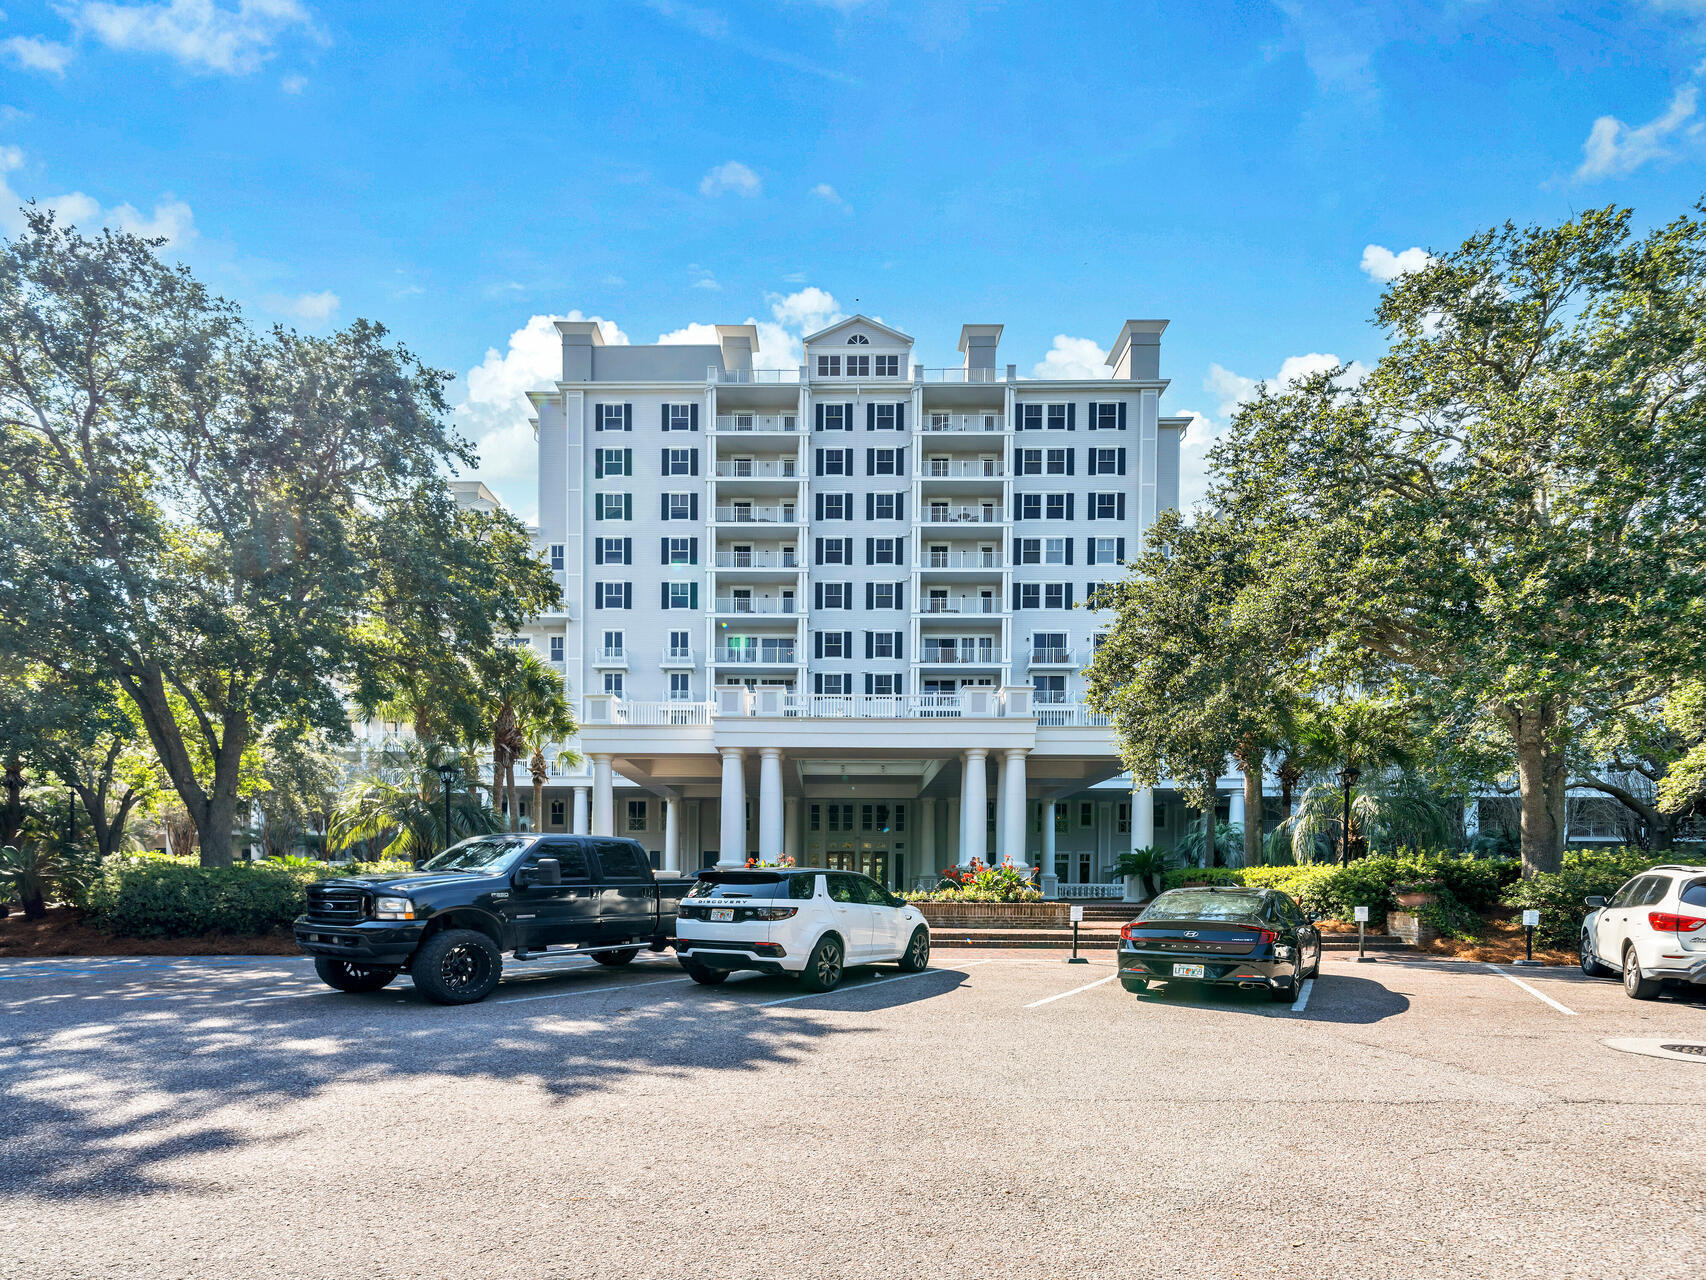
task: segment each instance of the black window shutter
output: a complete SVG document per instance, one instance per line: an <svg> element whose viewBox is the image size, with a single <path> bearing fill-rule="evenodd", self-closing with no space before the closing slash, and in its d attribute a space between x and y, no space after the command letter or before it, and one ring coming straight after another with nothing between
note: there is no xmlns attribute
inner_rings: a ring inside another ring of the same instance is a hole
<svg viewBox="0 0 1706 1280"><path fill-rule="evenodd" d="M689 564L698 565L698 540L696 536L689 539Z"/></svg>
<svg viewBox="0 0 1706 1280"><path fill-rule="evenodd" d="M1116 540L1116 559L1123 563L1125 559L1125 548L1126 542L1125 538L1121 537Z"/></svg>
<svg viewBox="0 0 1706 1280"><path fill-rule="evenodd" d="M1126 450L1122 448L1116 451L1117 473L1122 476L1126 474Z"/></svg>
<svg viewBox="0 0 1706 1280"><path fill-rule="evenodd" d="M818 566L824 563L823 555L824 545L824 539L820 537L814 540L814 561Z"/></svg>
<svg viewBox="0 0 1706 1280"><path fill-rule="evenodd" d="M1021 584L1013 583L1013 607L1016 611L1021 608Z"/></svg>
<svg viewBox="0 0 1706 1280"><path fill-rule="evenodd" d="M820 403L815 406L815 430L822 432L824 428L824 414L825 406Z"/></svg>
<svg viewBox="0 0 1706 1280"><path fill-rule="evenodd" d="M664 446L660 451L660 473L666 476L671 474L669 462L670 449Z"/></svg>
<svg viewBox="0 0 1706 1280"><path fill-rule="evenodd" d="M623 494L623 502L624 520L632 520L632 494Z"/></svg>
<svg viewBox="0 0 1706 1280"><path fill-rule="evenodd" d="M824 513L825 499L826 495L820 493L815 496L815 519L820 521L824 519Z"/></svg>
<svg viewBox="0 0 1706 1280"><path fill-rule="evenodd" d="M689 596L690 600L690 608L697 610L699 607L699 594L698 596L699 585L696 581L689 584L690 588Z"/></svg>
<svg viewBox="0 0 1706 1280"><path fill-rule="evenodd" d="M895 450L896 464L896 475L904 477L907 474L906 469L906 451L903 447Z"/></svg>
<svg viewBox="0 0 1706 1280"><path fill-rule="evenodd" d="M867 477L875 474L875 466L874 459L876 450L872 448L865 449L866 457L865 468Z"/></svg>
<svg viewBox="0 0 1706 1280"><path fill-rule="evenodd" d="M1117 515L1119 520L1123 521L1126 517L1126 496L1123 492L1117 495Z"/></svg>
<svg viewBox="0 0 1706 1280"><path fill-rule="evenodd" d="M871 611L874 607L874 583L866 583L865 604L866 611Z"/></svg>
<svg viewBox="0 0 1706 1280"><path fill-rule="evenodd" d="M603 538L595 539L595 565L603 566L604 561L604 547Z"/></svg>
<svg viewBox="0 0 1706 1280"><path fill-rule="evenodd" d="M864 631L865 649L865 657L868 661L873 658L874 650L874 633L870 631Z"/></svg>
<svg viewBox="0 0 1706 1280"><path fill-rule="evenodd" d="M593 411L594 431L602 431L603 427L603 405L596 403L592 407Z"/></svg>
<svg viewBox="0 0 1706 1280"><path fill-rule="evenodd" d="M898 537L893 539L895 550L895 562L897 566L904 566L905 562L905 541Z"/></svg>
<svg viewBox="0 0 1706 1280"><path fill-rule="evenodd" d="M854 411L854 406L851 402L843 406L842 426L845 431L853 431Z"/></svg>
<svg viewBox="0 0 1706 1280"><path fill-rule="evenodd" d="M866 493L866 519L869 521L874 519L874 501L875 495L872 493Z"/></svg>
<svg viewBox="0 0 1706 1280"><path fill-rule="evenodd" d="M1118 406L1117 421L1119 430L1125 430L1127 425L1126 416L1126 403L1122 401Z"/></svg>
<svg viewBox="0 0 1706 1280"><path fill-rule="evenodd" d="M876 407L874 403L867 403L867 430L870 431L876 429L876 420L875 415Z"/></svg>
<svg viewBox="0 0 1706 1280"><path fill-rule="evenodd" d="M623 430L626 432L632 432L632 404L623 404Z"/></svg>
<svg viewBox="0 0 1706 1280"><path fill-rule="evenodd" d="M697 492L689 495L690 499L690 519L697 521L699 517L698 496Z"/></svg>
<svg viewBox="0 0 1706 1280"><path fill-rule="evenodd" d="M824 584L818 583L814 585L814 608L821 610L823 607L823 588Z"/></svg>
<svg viewBox="0 0 1706 1280"><path fill-rule="evenodd" d="M904 660L904 631L896 631L894 634L894 644L895 656L897 659Z"/></svg>
<svg viewBox="0 0 1706 1280"><path fill-rule="evenodd" d="M1074 607L1074 593L1073 584L1069 582L1063 585L1064 595L1064 607L1070 609Z"/></svg>
<svg viewBox="0 0 1706 1280"><path fill-rule="evenodd" d="M904 675L897 673L894 677L893 687L897 696L904 694Z"/></svg>
<svg viewBox="0 0 1706 1280"><path fill-rule="evenodd" d="M667 522L670 518L670 495L664 492L660 497L660 519Z"/></svg>
<svg viewBox="0 0 1706 1280"><path fill-rule="evenodd" d="M699 406L696 402L689 406L689 430L694 431L699 431Z"/></svg>
<svg viewBox="0 0 1706 1280"><path fill-rule="evenodd" d="M604 596L603 588L604 584L600 581L595 581L593 585L594 587L594 607L598 609L603 608Z"/></svg>
<svg viewBox="0 0 1706 1280"><path fill-rule="evenodd" d="M852 500L854 495L850 493L843 494L843 508L844 518L851 519L855 509Z"/></svg>
<svg viewBox="0 0 1706 1280"><path fill-rule="evenodd" d="M866 553L866 564L870 565L874 563L874 544L875 540L871 538L865 538L866 545L865 549Z"/></svg>
<svg viewBox="0 0 1706 1280"><path fill-rule="evenodd" d="M1075 450L1068 449L1066 455L1066 474L1070 476L1074 474L1074 470Z"/></svg>
<svg viewBox="0 0 1706 1280"><path fill-rule="evenodd" d="M1066 407L1067 411L1067 430L1071 431L1075 430L1075 402L1069 402Z"/></svg>
<svg viewBox="0 0 1706 1280"><path fill-rule="evenodd" d="M841 646L843 657L850 657L852 653L853 641L853 632L849 630L841 632Z"/></svg>
<svg viewBox="0 0 1706 1280"><path fill-rule="evenodd" d="M623 583L623 608L628 609L632 608L632 583Z"/></svg>
<svg viewBox="0 0 1706 1280"><path fill-rule="evenodd" d="M633 564L632 555L632 546L633 540L630 536L623 539L623 558L622 562L625 566Z"/></svg>
<svg viewBox="0 0 1706 1280"><path fill-rule="evenodd" d="M905 499L906 495L904 493L896 494L896 520L905 520L906 516Z"/></svg>
<svg viewBox="0 0 1706 1280"><path fill-rule="evenodd" d="M1021 539L1016 536L1013 540L1012 561L1015 566L1021 563Z"/></svg>
<svg viewBox="0 0 1706 1280"><path fill-rule="evenodd" d="M1070 566L1073 562L1073 540L1069 537L1065 539L1065 563Z"/></svg>
<svg viewBox="0 0 1706 1280"><path fill-rule="evenodd" d="M661 405L661 416L662 414L661 428L664 432L668 432L670 428L671 414L671 407L668 403Z"/></svg>
<svg viewBox="0 0 1706 1280"><path fill-rule="evenodd" d="M666 535L660 539L661 546L660 551L661 558L660 563L666 565L669 563L669 544L670 540Z"/></svg>
<svg viewBox="0 0 1706 1280"><path fill-rule="evenodd" d="M814 471L815 475L820 476L824 475L824 450L820 448L815 450L815 464Z"/></svg>
<svg viewBox="0 0 1706 1280"><path fill-rule="evenodd" d="M905 584L904 583L897 583L895 592L896 608L904 610L906 608L905 599Z"/></svg>
<svg viewBox="0 0 1706 1280"><path fill-rule="evenodd" d="M850 536L841 539L842 551L841 564L850 565L854 563L854 538Z"/></svg>
<svg viewBox="0 0 1706 1280"><path fill-rule="evenodd" d="M867 672L864 675L864 691L867 696L872 696L874 687L874 678L873 673Z"/></svg>
<svg viewBox="0 0 1706 1280"><path fill-rule="evenodd" d="M1070 493L1066 495L1066 518L1069 522L1074 519L1074 504L1075 495Z"/></svg>
<svg viewBox="0 0 1706 1280"><path fill-rule="evenodd" d="M822 695L823 689L823 677L822 673L814 673L813 679L814 693L818 695Z"/></svg>
<svg viewBox="0 0 1706 1280"><path fill-rule="evenodd" d="M1094 431L1099 427L1098 403L1090 401L1088 405L1087 424L1087 430Z"/></svg>
<svg viewBox="0 0 1706 1280"><path fill-rule="evenodd" d="M690 455L690 467L689 474L695 477L699 475L699 453L696 447L689 451Z"/></svg>
<svg viewBox="0 0 1706 1280"><path fill-rule="evenodd" d="M897 431L905 431L905 404L897 404L895 407L895 423Z"/></svg>
<svg viewBox="0 0 1706 1280"><path fill-rule="evenodd" d="M633 452L632 448L625 448L623 451L623 474L630 477L634 474L633 463Z"/></svg>
<svg viewBox="0 0 1706 1280"><path fill-rule="evenodd" d="M843 585L842 597L842 608L853 608L853 603L852 582L846 582Z"/></svg>
<svg viewBox="0 0 1706 1280"><path fill-rule="evenodd" d="M823 632L814 632L813 636L814 644L814 658L822 660L823 655Z"/></svg>
<svg viewBox="0 0 1706 1280"><path fill-rule="evenodd" d="M595 452L595 477L600 479L604 477L604 457L601 449Z"/></svg>

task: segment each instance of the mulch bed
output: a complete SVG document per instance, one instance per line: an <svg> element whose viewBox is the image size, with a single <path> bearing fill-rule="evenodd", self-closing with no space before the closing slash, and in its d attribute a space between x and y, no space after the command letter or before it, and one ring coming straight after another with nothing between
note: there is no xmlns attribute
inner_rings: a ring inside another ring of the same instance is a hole
<svg viewBox="0 0 1706 1280"><path fill-rule="evenodd" d="M192 938L141 939L118 937L97 930L83 923L83 912L68 907L51 907L40 920L25 920L14 906L12 913L0 922L0 958L33 958L57 956L196 956L301 955L293 937L287 933L251 936L221 934Z"/></svg>

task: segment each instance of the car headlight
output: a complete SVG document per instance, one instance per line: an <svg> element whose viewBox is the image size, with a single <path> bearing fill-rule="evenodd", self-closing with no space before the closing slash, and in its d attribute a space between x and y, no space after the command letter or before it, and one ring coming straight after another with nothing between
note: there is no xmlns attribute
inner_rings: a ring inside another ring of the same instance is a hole
<svg viewBox="0 0 1706 1280"><path fill-rule="evenodd" d="M375 901L374 918L384 920L414 920L413 902L409 899L401 897L377 897Z"/></svg>

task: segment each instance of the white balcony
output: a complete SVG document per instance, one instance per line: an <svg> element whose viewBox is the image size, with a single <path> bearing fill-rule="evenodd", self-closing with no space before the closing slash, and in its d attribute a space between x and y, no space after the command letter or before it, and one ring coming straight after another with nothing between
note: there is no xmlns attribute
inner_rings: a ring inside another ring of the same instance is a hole
<svg viewBox="0 0 1706 1280"><path fill-rule="evenodd" d="M927 433L1000 433L1004 428L1004 416L999 413L959 413L928 411L923 416L923 431Z"/></svg>
<svg viewBox="0 0 1706 1280"><path fill-rule="evenodd" d="M931 504L922 511L921 523L928 525L955 525L978 524L989 525L1003 523L1001 507L997 504L986 507L956 506L945 504Z"/></svg>
<svg viewBox="0 0 1706 1280"><path fill-rule="evenodd" d="M692 647L666 649L660 659L659 666L666 668L689 668L697 665Z"/></svg>
<svg viewBox="0 0 1706 1280"><path fill-rule="evenodd" d="M715 425L719 433L793 433L798 431L798 414L731 413L717 415Z"/></svg>
<svg viewBox="0 0 1706 1280"><path fill-rule="evenodd" d="M1033 646L1030 652L1028 662L1031 667L1052 666L1076 666L1076 650L1071 648Z"/></svg>
<svg viewBox="0 0 1706 1280"><path fill-rule="evenodd" d="M621 647L612 647L596 650L591 661L593 666L603 668L626 668L629 664L628 655L626 649Z"/></svg>
<svg viewBox="0 0 1706 1280"><path fill-rule="evenodd" d="M995 615L1003 612L1001 599L995 596L987 597L960 596L944 598L926 598L923 603L922 612L928 615Z"/></svg>
<svg viewBox="0 0 1706 1280"><path fill-rule="evenodd" d="M739 503L731 505L715 507L714 519L720 523L747 524L788 524L797 523L796 509L792 505L776 506Z"/></svg>
<svg viewBox="0 0 1706 1280"><path fill-rule="evenodd" d="M718 647L714 661L718 665L767 666L797 666L796 651L793 645L766 645L760 646Z"/></svg>
<svg viewBox="0 0 1706 1280"><path fill-rule="evenodd" d="M772 369L728 370L713 366L708 366L707 380L712 383L733 384L797 384L800 380L800 369L796 367Z"/></svg>
<svg viewBox="0 0 1706 1280"><path fill-rule="evenodd" d="M799 478L796 462L793 458L779 459L733 459L721 460L716 463L714 475L720 479L761 479L794 480Z"/></svg>
<svg viewBox="0 0 1706 1280"><path fill-rule="evenodd" d="M998 570L1003 566L1000 552L994 549L960 550L945 550L938 548L928 548L919 559L920 568L928 570Z"/></svg>
<svg viewBox="0 0 1706 1280"><path fill-rule="evenodd" d="M932 458L926 460L920 472L921 478L925 480L954 479L985 479L1000 478L1006 473L1000 458L953 459Z"/></svg>
<svg viewBox="0 0 1706 1280"><path fill-rule="evenodd" d="M963 367L933 368L918 366L917 371L920 380L927 383L968 384L1001 383L1007 381L1006 371L1000 368L988 369L967 369Z"/></svg>
<svg viewBox="0 0 1706 1280"><path fill-rule="evenodd" d="M715 567L722 569L772 569L795 570L801 567L798 557L794 554L759 548L748 550L716 551L714 558Z"/></svg>
<svg viewBox="0 0 1706 1280"><path fill-rule="evenodd" d="M1003 662L1003 649L991 643L980 644L963 641L956 645L950 642L934 646L926 639L920 658L921 665L934 666L974 666L981 667L1000 666Z"/></svg>
<svg viewBox="0 0 1706 1280"><path fill-rule="evenodd" d="M589 695L583 699L582 724L588 727L619 725L708 725L713 719L756 717L842 719L1034 718L1039 726L1107 727L1108 718L1080 704L1047 700L1025 688L975 687L953 694L917 694L900 696L820 695L801 694L783 687L718 686L714 702L660 701L631 701L612 695Z"/></svg>
<svg viewBox="0 0 1706 1280"><path fill-rule="evenodd" d="M750 598L742 596L717 597L714 602L715 611L719 613L749 615L795 615L797 610L795 601L769 598Z"/></svg>

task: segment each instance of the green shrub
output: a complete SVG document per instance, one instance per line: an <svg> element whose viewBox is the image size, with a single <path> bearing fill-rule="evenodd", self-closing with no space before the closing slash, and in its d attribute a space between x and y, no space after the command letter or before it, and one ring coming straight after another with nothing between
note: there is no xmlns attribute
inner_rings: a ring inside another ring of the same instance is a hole
<svg viewBox="0 0 1706 1280"><path fill-rule="evenodd" d="M1238 885L1243 883L1243 871L1235 868L1217 867L1208 868L1188 866L1167 872L1163 881L1164 890L1183 887L1187 882L1212 885Z"/></svg>
<svg viewBox="0 0 1706 1280"><path fill-rule="evenodd" d="M1041 900L1042 894L1032 887L1028 877L1010 865L998 867L982 867L973 874L963 877L958 887L940 889L930 892L901 895L913 901L965 902L1016 902Z"/></svg>
<svg viewBox="0 0 1706 1280"><path fill-rule="evenodd" d="M87 893L87 922L98 929L122 936L142 938L191 937L214 933L253 935L287 927L305 908L305 886L314 880L343 875L394 874L411 870L408 863L357 863L341 866L240 863L228 868L204 868L190 860L157 854L111 859Z"/></svg>
<svg viewBox="0 0 1706 1280"><path fill-rule="evenodd" d="M1539 909L1540 916L1535 938L1543 944L1573 950L1587 909L1583 900L1590 895L1610 896L1630 878L1670 858L1630 848L1612 849L1565 852L1560 872L1538 874L1510 885L1501 898L1505 906L1515 909Z"/></svg>

